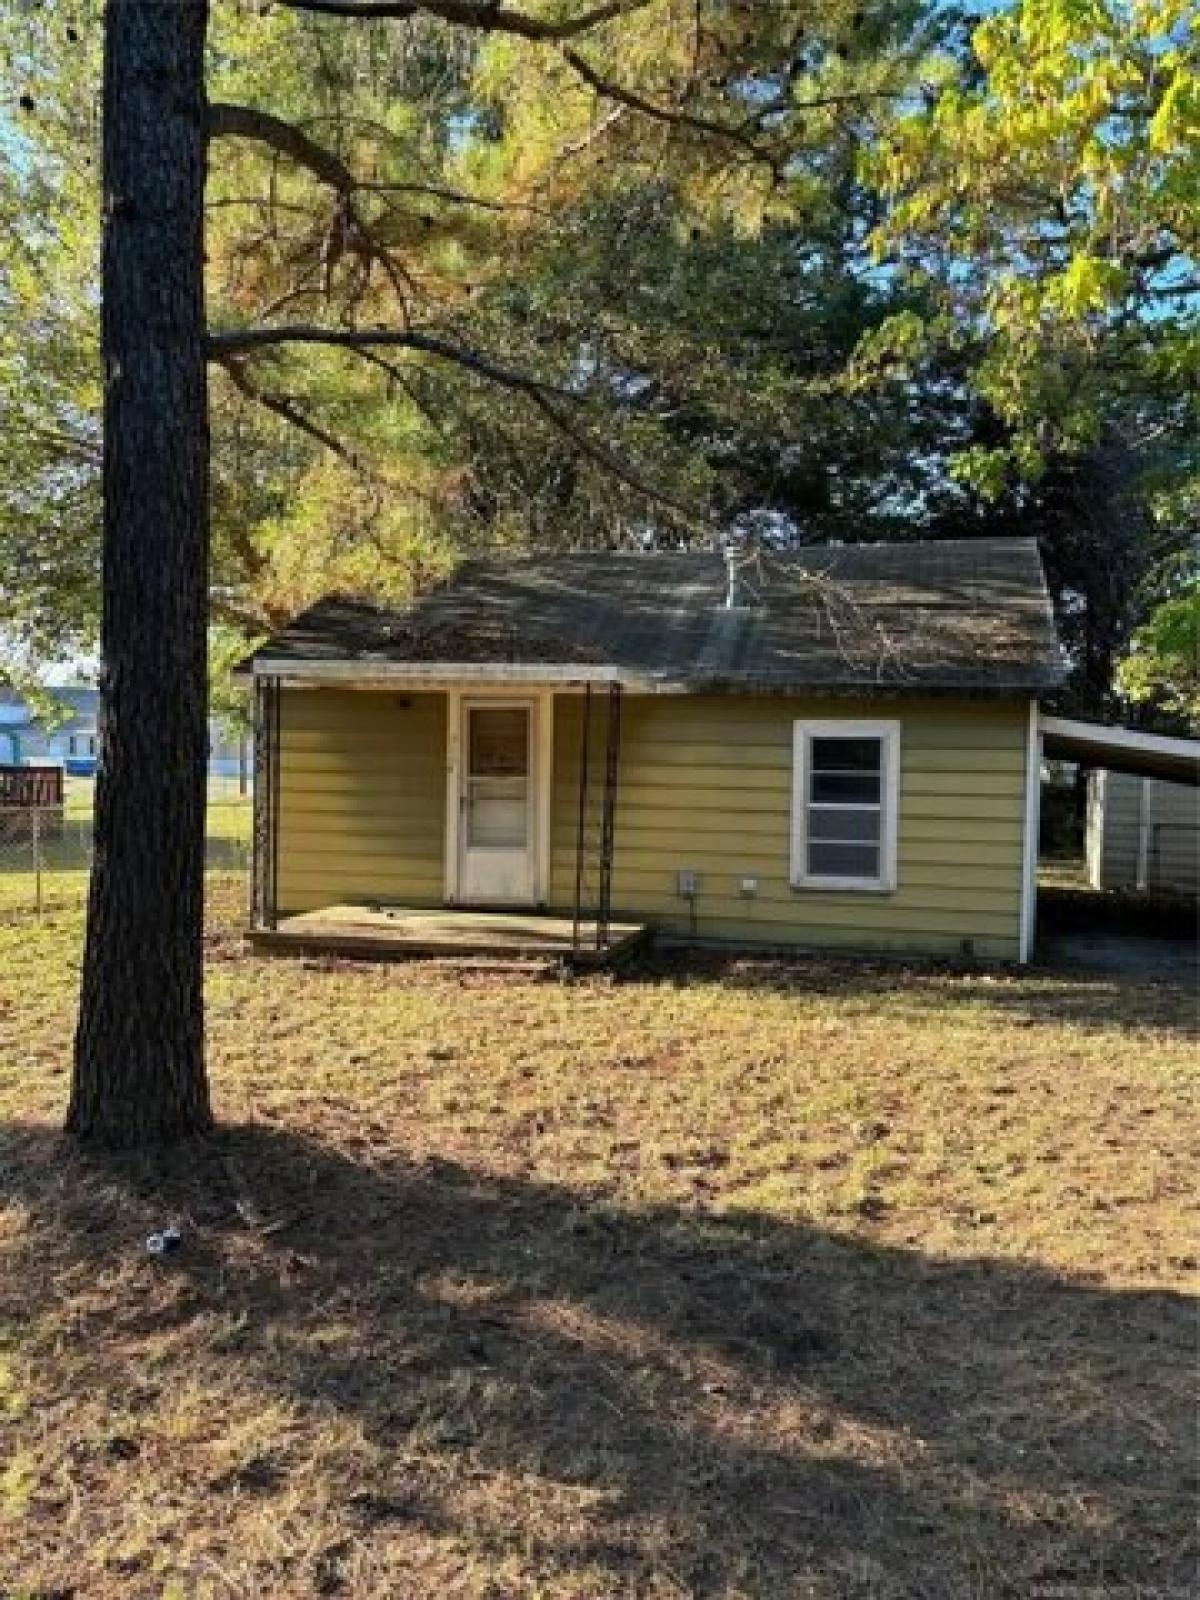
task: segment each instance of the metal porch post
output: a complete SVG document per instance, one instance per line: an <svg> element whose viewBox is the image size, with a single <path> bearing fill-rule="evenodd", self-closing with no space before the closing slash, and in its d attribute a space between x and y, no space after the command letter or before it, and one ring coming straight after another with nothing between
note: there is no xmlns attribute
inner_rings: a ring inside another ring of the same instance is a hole
<svg viewBox="0 0 1200 1600"><path fill-rule="evenodd" d="M619 683L614 682L609 687L605 769L605 781L602 818L599 895L596 935L596 948L601 951L607 948L611 918L611 895L620 735L622 689Z"/></svg>
<svg viewBox="0 0 1200 1600"><path fill-rule="evenodd" d="M583 885L589 774L589 756L592 688L590 681L585 686L582 721L576 848L574 905L572 945L573 951L577 953L580 947Z"/></svg>
<svg viewBox="0 0 1200 1600"><path fill-rule="evenodd" d="M252 852L252 923L254 927L273 929L277 924L278 836L279 804L278 760L280 724L280 696L278 679L258 677L255 681L254 704L254 774Z"/></svg>

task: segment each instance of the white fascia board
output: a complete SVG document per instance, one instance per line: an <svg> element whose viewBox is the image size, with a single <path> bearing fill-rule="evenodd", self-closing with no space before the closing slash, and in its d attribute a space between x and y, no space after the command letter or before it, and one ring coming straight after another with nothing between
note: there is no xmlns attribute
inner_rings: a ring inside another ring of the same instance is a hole
<svg viewBox="0 0 1200 1600"><path fill-rule="evenodd" d="M1036 933L1041 799L1042 734L1045 719L1040 717L1037 701L1032 698L1029 704L1025 759L1025 787L1022 844L1022 868L1019 934L1019 962L1024 965L1031 960L1035 949Z"/></svg>
<svg viewBox="0 0 1200 1600"><path fill-rule="evenodd" d="M1200 740L1155 734L1142 731L1041 714L1039 721L1042 737L1060 737L1100 747L1106 746L1114 750L1147 753L1195 761L1200 760Z"/></svg>
<svg viewBox="0 0 1200 1600"><path fill-rule="evenodd" d="M296 686L323 684L387 687L406 684L438 687L446 685L489 684L519 684L531 686L564 686L594 684L616 684L648 693L684 692L683 686L637 675L612 666L571 664L329 661L310 661L259 656L252 663L253 678L275 678Z"/></svg>

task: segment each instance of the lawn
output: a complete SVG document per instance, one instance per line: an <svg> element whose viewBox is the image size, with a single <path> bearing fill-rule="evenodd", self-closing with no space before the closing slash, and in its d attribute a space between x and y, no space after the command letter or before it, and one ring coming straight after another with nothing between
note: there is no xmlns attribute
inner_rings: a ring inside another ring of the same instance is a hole
<svg viewBox="0 0 1200 1600"><path fill-rule="evenodd" d="M88 1163L59 1149L80 934L78 913L0 917L0 1440L0 1593L11 1596L196 1596L749 1597L1122 1598L1192 1593L1195 1213L1195 998L1185 988L837 963L670 965L585 982L450 966L387 967L249 957L236 934L234 896L218 896L209 934L210 1061L223 1136L183 1159ZM148 1258L144 1236L170 1220L186 1232L177 1255Z"/></svg>

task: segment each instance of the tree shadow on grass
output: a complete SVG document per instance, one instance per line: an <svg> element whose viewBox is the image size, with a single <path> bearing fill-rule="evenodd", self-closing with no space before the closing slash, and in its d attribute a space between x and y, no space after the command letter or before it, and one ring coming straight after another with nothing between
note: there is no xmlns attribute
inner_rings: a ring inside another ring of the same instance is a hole
<svg viewBox="0 0 1200 1600"><path fill-rule="evenodd" d="M1196 1326L1188 1300L1168 1292L1114 1291L999 1259L949 1263L763 1216L722 1217L677 1209L616 1207L588 1193L439 1162L415 1166L367 1141L339 1149L278 1126L239 1127L182 1157L100 1162L60 1153L47 1133L14 1129L0 1136L0 1181L28 1213L28 1247L0 1288L0 1318L62 1318L77 1287L119 1280L121 1288L77 1308L103 1381L120 1393L152 1348L173 1352L159 1380L196 1381L194 1345L217 1379L241 1378L291 1408L293 1445L267 1439L245 1468L267 1498L287 1475L297 1427L329 1414L355 1421L377 1452L326 1517L346 1538L309 1590L360 1592L336 1561L365 1562L403 1525L509 1575L488 1594L903 1597L1184 1595L1191 1579L1191 1389ZM142 1235L170 1215L185 1219L185 1246L161 1264L140 1256ZM260 1213L249 1228L237 1212L240 1173ZM222 1484L208 1483L200 1516L220 1521ZM281 1577L264 1567L259 1593Z"/></svg>
<svg viewBox="0 0 1200 1600"><path fill-rule="evenodd" d="M1176 966L1157 975L1119 975L1051 964L1017 968L991 968L965 963L798 955L773 959L731 955L670 952L654 955L622 973L619 982L681 985L717 982L735 989L813 999L829 998L861 1003L876 999L943 1013L966 1010L1015 1022L1090 1031L1153 1030L1189 1039L1200 1037L1200 1001L1192 974Z"/></svg>

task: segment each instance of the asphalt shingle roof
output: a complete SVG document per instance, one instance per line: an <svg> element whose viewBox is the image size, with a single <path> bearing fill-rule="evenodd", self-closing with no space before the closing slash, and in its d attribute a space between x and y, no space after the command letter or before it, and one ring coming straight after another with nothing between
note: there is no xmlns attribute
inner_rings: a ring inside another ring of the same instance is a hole
<svg viewBox="0 0 1200 1600"><path fill-rule="evenodd" d="M1035 692L1059 685L1065 670L1036 544L1032 538L812 547L786 554L764 553L742 563L737 607L726 608L727 573L724 555L716 552L579 553L465 561L451 578L400 611L352 597L329 597L298 617L250 658L264 670L320 662L372 664L541 665L610 667L634 682L696 690L775 692L871 688Z"/></svg>

